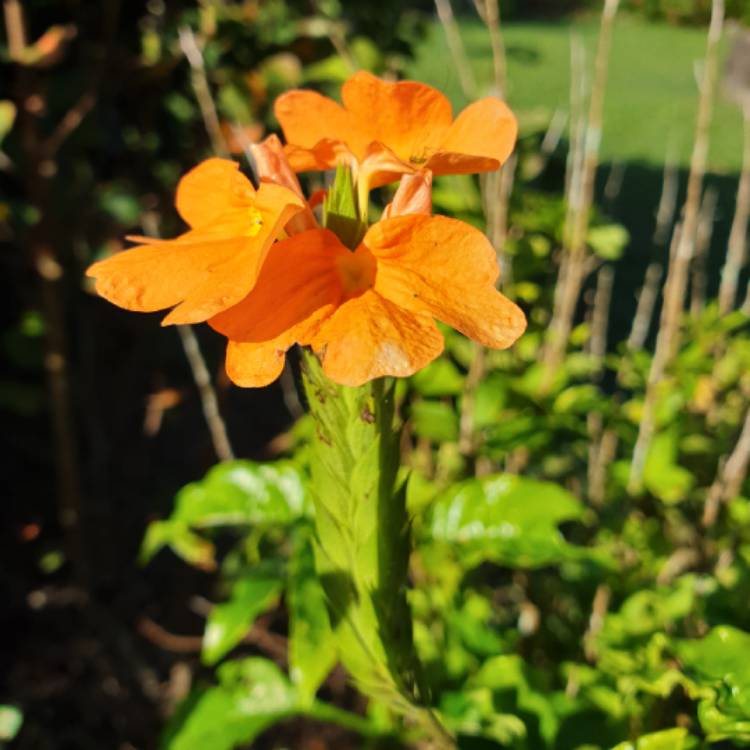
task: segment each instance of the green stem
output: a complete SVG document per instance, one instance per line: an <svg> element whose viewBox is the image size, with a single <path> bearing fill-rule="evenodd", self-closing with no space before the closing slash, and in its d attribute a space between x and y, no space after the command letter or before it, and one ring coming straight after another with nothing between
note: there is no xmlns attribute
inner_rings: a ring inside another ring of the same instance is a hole
<svg viewBox="0 0 750 750"><path fill-rule="evenodd" d="M341 387L326 378L314 354L304 354L303 381L312 416L317 424L311 459L313 497L316 509L316 566L326 593L342 662L362 692L387 705L430 740L432 748L453 749L456 744L435 713L428 706L412 635L411 615L406 596L408 565L411 543L404 484L398 482L399 454L399 431L394 427L394 385L381 379L358 388Z"/></svg>

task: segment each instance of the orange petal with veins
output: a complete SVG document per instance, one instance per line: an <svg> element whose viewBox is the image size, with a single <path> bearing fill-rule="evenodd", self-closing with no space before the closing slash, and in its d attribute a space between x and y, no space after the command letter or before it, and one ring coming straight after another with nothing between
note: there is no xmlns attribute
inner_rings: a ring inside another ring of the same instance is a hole
<svg viewBox="0 0 750 750"><path fill-rule="evenodd" d="M384 220L371 227L363 241L378 262L378 268L374 289L386 299L414 313L428 313L480 343L493 348L505 348L513 344L526 328L526 321L522 310L494 288L498 273L495 251L482 232L460 221L441 216L430 217L411 215Z"/></svg>
<svg viewBox="0 0 750 750"><path fill-rule="evenodd" d="M328 144L328 161L335 152L334 142L345 143L349 151L358 158L362 156L371 139L368 133L364 132L349 112L336 102L329 98L312 91L302 90L292 90L278 97L274 105L274 112L282 128L287 142L303 149L313 149L320 148L319 144ZM297 168L293 155L290 159L295 169L302 170Z"/></svg>
<svg viewBox="0 0 750 750"><path fill-rule="evenodd" d="M362 70L347 80L342 87L342 99L345 107L359 127L367 134L369 141L378 141L385 145L404 161L419 165L425 163L427 154L437 150L452 122L452 110L450 102L441 92L425 84L413 81L387 82Z"/></svg>
<svg viewBox="0 0 750 750"><path fill-rule="evenodd" d="M352 255L330 230L316 229L295 235L274 245L269 254L253 290L239 303L210 319L209 324L220 333L237 342L260 343L275 339L291 328L302 323L319 310L338 304L343 295L340 277L337 271L337 258Z"/></svg>
<svg viewBox="0 0 750 750"><path fill-rule="evenodd" d="M212 195L207 196L205 213L184 196L191 194L203 177L198 173L181 184L188 192L182 194L182 210L189 219L196 222L192 230L173 240L138 238L143 244L92 265L86 275L96 278L96 291L112 303L129 310L149 312L177 306L163 321L163 325L201 322L242 300L253 287L269 249L289 219L303 207L302 201L290 191L280 186L264 184L257 193L253 190L251 202L232 204L217 215L221 203ZM242 176L233 168L230 177ZM228 173L219 165L218 170L226 177ZM228 182L219 182L219 187L225 189ZM200 223L210 215L210 224Z"/></svg>
<svg viewBox="0 0 750 750"><path fill-rule="evenodd" d="M516 118L504 102L494 97L486 97L466 107L459 115L448 130L437 151L429 160L427 166L437 174L453 174L489 171L497 169L507 160L514 148L518 131Z"/></svg>
<svg viewBox="0 0 750 750"><path fill-rule="evenodd" d="M444 346L443 337L430 315L408 311L370 290L342 304L321 326L312 341L313 349L320 354L324 372L332 380L343 385L356 386L382 376L409 376L439 356Z"/></svg>
<svg viewBox="0 0 750 750"><path fill-rule="evenodd" d="M413 214L430 215L432 207L432 173L428 170L421 170L415 174L403 176L392 201L386 207L381 218L385 219L397 216Z"/></svg>

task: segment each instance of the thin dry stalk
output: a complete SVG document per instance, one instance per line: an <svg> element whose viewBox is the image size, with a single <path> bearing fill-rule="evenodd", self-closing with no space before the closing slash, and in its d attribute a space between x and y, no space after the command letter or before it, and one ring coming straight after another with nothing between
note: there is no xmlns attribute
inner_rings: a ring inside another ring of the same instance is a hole
<svg viewBox="0 0 750 750"><path fill-rule="evenodd" d="M602 629L611 597L611 589L605 584L600 584L597 588L593 600L591 613L587 630L584 636L583 641L585 654L587 659L592 662L596 660L598 652L596 642L598 636Z"/></svg>
<svg viewBox="0 0 750 750"><path fill-rule="evenodd" d="M709 491L706 503L704 507L703 525L708 528L715 523L721 503L731 500L740 494L742 485L746 477L750 460L750 409L748 409L740 436L734 449L727 459L723 461L717 478Z"/></svg>
<svg viewBox="0 0 750 750"><path fill-rule="evenodd" d="M596 506L602 506L606 498L606 484L608 468L615 459L618 442L618 435L613 429L601 430L601 415L592 415L592 417L599 417L599 427L600 437L596 443L592 442L589 453L588 476L588 495L592 504ZM597 428L596 424L589 425L590 432Z"/></svg>
<svg viewBox="0 0 750 750"><path fill-rule="evenodd" d="M198 390L202 408L212 441L215 453L221 462L231 460L235 457L231 446L225 424L220 412L218 398L196 336L191 325L178 325L177 328L185 354ZM144 229L149 236L159 237L157 218L154 213L146 213L141 219Z"/></svg>
<svg viewBox="0 0 750 750"><path fill-rule="evenodd" d="M645 463L655 427L655 413L657 398L657 390L679 345L680 333L680 322L683 311L690 264L695 247L700 212L702 188L708 153L710 126L712 118L718 70L718 49L722 33L724 14L724 0L713 0L711 20L708 35L704 72L700 95L695 140L691 162L683 224L676 250L670 260L668 275L665 284L664 299L656 348L649 375L638 437L635 445L628 484L629 491L634 494L640 490Z"/></svg>
<svg viewBox="0 0 750 750"><path fill-rule="evenodd" d="M604 189L604 198L608 204L612 204L620 195L626 171L626 164L619 162L614 162L611 167Z"/></svg>
<svg viewBox="0 0 750 750"><path fill-rule="evenodd" d="M736 206L728 243L728 248L726 261L722 271L719 293L719 313L724 316L735 308L739 275L746 261L748 224L750 220L750 106L746 106L743 110L744 133L743 164L736 200Z"/></svg>
<svg viewBox="0 0 750 750"><path fill-rule="evenodd" d="M543 391L548 389L563 359L572 327L580 292L589 267L586 245L598 161L609 60L614 23L620 0L605 0L595 61L595 69L584 142L580 159L580 169L573 169L567 196L570 210L570 220L566 222L565 243L558 284L562 283L562 290L556 297L550 328L550 336L543 355L544 363Z"/></svg>
<svg viewBox="0 0 750 750"><path fill-rule="evenodd" d="M492 53L495 90L496 95L502 98L506 97L507 74L505 49L500 24L500 14L498 0L473 0L479 15L487 27L489 33Z"/></svg>
<svg viewBox="0 0 750 750"><path fill-rule="evenodd" d="M512 257L504 252L507 239L510 201L515 179L517 164L517 157L513 154L499 171L490 175L482 182L483 194L488 229L487 234L496 252L501 272L498 282L501 287L506 287L513 283L513 276Z"/></svg>
<svg viewBox="0 0 750 750"><path fill-rule="evenodd" d="M25 23L22 5L19 0L4 0L3 9L8 45L8 50L10 59L16 61L22 58L27 45L26 38Z"/></svg>
<svg viewBox="0 0 750 750"><path fill-rule="evenodd" d="M542 169L546 166L547 162L558 146L566 127L568 119L568 113L558 108L553 114L544 136L540 145L540 150L542 161Z"/></svg>
<svg viewBox="0 0 750 750"><path fill-rule="evenodd" d="M451 57L458 73L460 84L465 97L469 100L476 99L477 87L476 82L461 38L459 29L454 16L450 0L434 0L439 20L443 28Z"/></svg>
<svg viewBox="0 0 750 750"><path fill-rule="evenodd" d="M476 390L484 375L486 363L486 350L480 344L473 344L473 354L464 386L459 424L459 450L463 456L471 456L475 448L474 421L475 394Z"/></svg>
<svg viewBox="0 0 750 750"><path fill-rule="evenodd" d="M614 276L614 272L611 266L603 266L598 273L591 320L591 335L588 348L596 369L595 380L600 378L607 346L607 333ZM601 463L604 434L602 413L592 411L587 417L587 426L590 442L588 454L588 473L589 495L596 504L603 501L604 484L606 477L605 465Z"/></svg>
<svg viewBox="0 0 750 750"><path fill-rule="evenodd" d="M203 411L216 454L220 461L232 460L235 456L228 437L225 423L220 412L216 392L198 342L190 325L177 326L179 335L199 393ZM202 51L193 31L188 27L181 27L179 31L180 46L191 68L193 90L201 111L205 128L215 153L225 157L229 155L228 147L222 133L215 105L208 81Z"/></svg>
<svg viewBox="0 0 750 750"><path fill-rule="evenodd" d="M656 223L653 240L657 246L663 246L669 241L677 205L679 186L679 172L677 162L677 151L672 142L668 148L664 165L662 190L656 216Z"/></svg>
<svg viewBox="0 0 750 750"><path fill-rule="evenodd" d="M313 5L317 13L327 19L329 27L329 33L328 37L334 49L352 74L357 72L360 68L352 51L346 40L346 25L342 22L336 20L330 17L322 3L316 0Z"/></svg>
<svg viewBox="0 0 750 750"><path fill-rule="evenodd" d="M698 316L705 306L707 279L706 265L711 242L718 199L718 192L712 188L708 188L705 192L700 211L692 270L690 311L692 316Z"/></svg>
<svg viewBox="0 0 750 750"><path fill-rule="evenodd" d="M571 43L570 134L570 146L566 164L565 187L566 211L565 226L571 226L573 219L574 206L580 202L581 176L586 129L585 104L586 78L585 69L585 51L580 34L571 34ZM572 255L563 248L554 291L553 311L550 329L559 329L561 310L568 304L572 259ZM550 344L545 347L544 355L548 355ZM548 370L545 380L553 374ZM548 383L544 382L543 389L547 389Z"/></svg>
<svg viewBox="0 0 750 750"><path fill-rule="evenodd" d="M605 265L600 270L597 276L597 283L593 306L593 310L591 322L591 335L589 343L589 354L594 358L597 370L601 369L607 346L607 335L610 307L614 277L614 270L610 265Z"/></svg>
<svg viewBox="0 0 750 750"><path fill-rule="evenodd" d="M643 286L640 291L636 311L629 336L627 340L627 347L632 351L637 351L643 349L649 332L659 292L659 287L663 273L661 264L653 262L646 269Z"/></svg>
<svg viewBox="0 0 750 750"><path fill-rule="evenodd" d="M190 27L184 26L179 29L179 41L180 47L191 68L191 80L194 92L201 111L205 129L210 139L213 151L220 156L228 157L229 151L222 132L217 112L209 85L202 51L194 32Z"/></svg>
<svg viewBox="0 0 750 750"><path fill-rule="evenodd" d="M178 325L177 329L197 387L199 392L204 415L209 429L216 454L220 461L228 461L234 459L234 454L227 433L225 425L219 410L218 399L196 337L192 327L188 325Z"/></svg>

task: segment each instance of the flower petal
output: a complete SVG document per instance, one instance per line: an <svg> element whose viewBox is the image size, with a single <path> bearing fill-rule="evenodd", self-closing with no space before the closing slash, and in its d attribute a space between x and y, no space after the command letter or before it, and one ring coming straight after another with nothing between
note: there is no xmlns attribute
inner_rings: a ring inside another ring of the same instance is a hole
<svg viewBox="0 0 750 750"><path fill-rule="evenodd" d="M193 228L199 228L211 224L215 219L237 207L238 200L244 197L246 201L252 200L255 194L255 190L249 180L240 172L238 163L227 159L211 158L204 161L183 176L178 185L175 202L178 211L184 220Z"/></svg>
<svg viewBox="0 0 750 750"><path fill-rule="evenodd" d="M99 294L118 306L134 311L149 312L177 306L163 321L163 325L201 322L242 300L252 288L271 245L291 217L304 205L292 192L280 186L265 184L254 195L253 206L261 215L261 228L255 236L248 235L251 223L248 207L235 208L215 217L213 223L190 231L173 240L138 238L142 245L92 265L86 275L97 278L96 289Z"/></svg>
<svg viewBox="0 0 750 750"><path fill-rule="evenodd" d="M253 288L271 247L290 219L304 207L304 202L288 189L278 185L263 183L255 195L252 207L260 212L262 222L258 234L247 238L241 238L239 248L235 255L229 258L210 263L207 269L207 279L190 289L183 302L164 319L163 325L201 322L241 301ZM231 221L238 224L249 209L243 208L236 210L241 219Z"/></svg>
<svg viewBox="0 0 750 750"><path fill-rule="evenodd" d="M321 142L339 141L347 146L349 150L358 158L363 154L370 140L349 113L334 100L312 91L300 90L292 90L278 97L274 106L274 112L282 128L287 144L304 149L313 149ZM293 160L292 165L296 168Z"/></svg>
<svg viewBox="0 0 750 750"><path fill-rule="evenodd" d="M375 378L385 376L408 376L425 366L443 351L443 338L431 316L407 311L371 290L344 303L323 323L312 341L313 349L321 354L324 373L333 381L348 386L357 386Z"/></svg>
<svg viewBox="0 0 750 750"><path fill-rule="evenodd" d="M432 211L432 172L423 169L414 174L403 176L391 203L387 205L381 218L386 219L396 216L414 214L430 215Z"/></svg>
<svg viewBox="0 0 750 750"><path fill-rule="evenodd" d="M319 310L338 304L342 297L341 279L336 269L336 257L352 255L329 230L316 229L301 233L275 244L269 253L253 291L237 304L210 319L209 324L216 330L235 342L258 343L275 339L291 328L302 323Z"/></svg>
<svg viewBox="0 0 750 750"><path fill-rule="evenodd" d="M408 310L419 313L428 313L482 344L495 348L505 348L511 345L526 328L524 312L494 288L498 273L495 252L485 236L478 230L460 221L440 216L430 217L411 215L384 220L370 228L363 241L379 263L374 289L385 298Z"/></svg>
<svg viewBox="0 0 750 750"><path fill-rule="evenodd" d="M176 305L188 297L193 291L212 279L212 272L246 255L245 246L251 241L231 239L201 242L184 242L179 238L174 240L158 241L119 253L112 257L94 264L87 271L87 275L96 278L96 290L102 297L125 309L142 312L150 312L163 309Z"/></svg>
<svg viewBox="0 0 750 750"><path fill-rule="evenodd" d="M233 383L240 387L263 387L275 381L281 374L284 368L286 352L288 347L278 347L274 341L259 344L255 343L238 343L230 340L227 345L225 367L228 376Z"/></svg>
<svg viewBox="0 0 750 750"><path fill-rule="evenodd" d="M435 154L431 156L427 166L436 174L446 174L469 173L495 170L505 162L512 152L517 138L518 126L514 115L504 102L494 97L486 97L466 107L452 124Z"/></svg>
<svg viewBox="0 0 750 750"><path fill-rule="evenodd" d="M305 208L293 217L287 225L287 232L296 233L317 227L317 223L310 207L304 200L304 196L298 178L289 163L280 140L276 135L271 135L261 143L254 144L249 147L255 162L261 181L280 185L292 191L304 203Z"/></svg>
<svg viewBox="0 0 750 750"><path fill-rule="evenodd" d="M262 387L276 380L283 370L286 352L296 343L307 344L318 328L320 321L330 311L319 310L304 321L286 330L276 338L262 342L241 342L230 340L227 347L226 358L226 371L232 382L241 387Z"/></svg>
<svg viewBox="0 0 750 750"><path fill-rule="evenodd" d="M417 166L422 166L429 156L442 142L452 122L452 110L449 100L439 91L425 84L412 81L386 82L369 73L362 71L349 78L342 87L342 98L344 105L361 131L368 135L368 141L379 141L395 152L398 157Z"/></svg>

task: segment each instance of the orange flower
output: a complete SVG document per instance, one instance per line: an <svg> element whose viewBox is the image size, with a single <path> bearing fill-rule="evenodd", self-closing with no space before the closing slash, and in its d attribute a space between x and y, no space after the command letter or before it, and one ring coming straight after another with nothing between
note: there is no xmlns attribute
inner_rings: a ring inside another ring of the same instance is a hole
<svg viewBox="0 0 750 750"><path fill-rule="evenodd" d="M280 96L275 102L275 114L283 129L291 166L298 172L330 169L343 161L353 168L358 165L371 187L391 182L403 174L426 168L438 175L491 171L499 168L513 150L517 134L517 123L510 109L500 99L488 97L471 104L454 120L449 100L440 92L425 84L409 81L394 83L385 82L366 72L358 72L342 86L343 106L313 91L295 90Z"/></svg>
<svg viewBox="0 0 750 750"><path fill-rule="evenodd" d="M311 346L321 358L324 372L332 381L355 387L380 376L409 376L440 355L445 344L434 319L445 322L481 344L495 348L507 348L522 334L526 324L522 311L496 290L497 266L494 249L480 231L455 219L412 214L386 219L372 226L355 252L349 251L330 230L312 229L277 243L271 250L253 291L242 302L210 319L209 324L228 338L227 373L239 386L258 387L272 382L282 371L286 351L296 343Z"/></svg>
<svg viewBox="0 0 750 750"><path fill-rule="evenodd" d="M173 240L132 237L140 246L93 264L86 274L96 278L96 290L104 298L128 310L148 312L174 307L164 320L163 325L201 322L243 300L254 286L271 245L292 217L306 207L303 199L283 186L263 183L258 192L239 171L237 162L213 158L205 161L184 176L178 185L176 201L177 210L192 229Z"/></svg>

